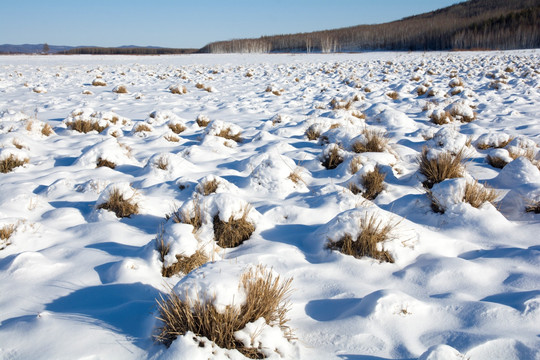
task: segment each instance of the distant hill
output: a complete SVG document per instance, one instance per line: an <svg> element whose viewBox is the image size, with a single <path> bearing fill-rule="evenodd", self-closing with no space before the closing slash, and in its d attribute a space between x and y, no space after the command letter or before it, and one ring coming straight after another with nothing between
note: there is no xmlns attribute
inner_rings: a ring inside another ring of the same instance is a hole
<svg viewBox="0 0 540 360"><path fill-rule="evenodd" d="M438 10L387 23L375 25L362 25L338 29L297 34L267 36L255 39L242 39L209 43L199 51L206 53L255 52L327 52L381 50L432 50L471 49L501 49L540 48L540 0L470 0Z"/></svg>
<svg viewBox="0 0 540 360"><path fill-rule="evenodd" d="M67 46L48 45L49 49L47 53L52 54L98 54L107 55L112 54L135 55L150 55L173 54L185 54L197 52L199 49L186 49L166 48L151 46L142 47L140 46L131 45L116 47L101 47L83 46L79 47ZM0 54L39 54L44 53L44 44L29 44L17 45L5 44L0 46Z"/></svg>
<svg viewBox="0 0 540 360"><path fill-rule="evenodd" d="M0 53L19 54L31 54L42 53L44 48L44 44L26 44L18 45L6 44L2 44L0 47ZM56 53L62 51L68 50L74 48L71 46L65 46L49 45L49 53Z"/></svg>

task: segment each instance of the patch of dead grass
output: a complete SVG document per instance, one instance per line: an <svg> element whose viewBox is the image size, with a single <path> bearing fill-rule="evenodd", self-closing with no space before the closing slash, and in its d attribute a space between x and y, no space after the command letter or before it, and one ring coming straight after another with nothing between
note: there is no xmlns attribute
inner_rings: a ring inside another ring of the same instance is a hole
<svg viewBox="0 0 540 360"><path fill-rule="evenodd" d="M116 165L115 163L106 159L100 157L100 158L97 159L97 162L96 167L107 167L113 169L115 169Z"/></svg>
<svg viewBox="0 0 540 360"><path fill-rule="evenodd" d="M213 221L214 233L214 237L220 247L225 248L232 248L238 246L250 238L251 234L255 231L255 225L248 221L247 216L249 212L249 208L245 208L242 215L239 219L234 219L233 215L226 221L222 221L218 215L214 216Z"/></svg>
<svg viewBox="0 0 540 360"><path fill-rule="evenodd" d="M375 129L364 128L362 132L366 140L365 142L359 141L355 141L352 145L352 150L357 153L370 152L384 152L388 143L388 140L383 132Z"/></svg>
<svg viewBox="0 0 540 360"><path fill-rule="evenodd" d="M12 154L7 157L1 160L0 161L0 173L8 173L12 171L16 168L24 165L30 162L28 158L22 159L22 160Z"/></svg>
<svg viewBox="0 0 540 360"><path fill-rule="evenodd" d="M363 186L365 190L362 194L363 197L369 200L374 200L384 189L384 180L387 174L382 173L379 166L376 166L374 170L366 173L362 176L361 181Z"/></svg>
<svg viewBox="0 0 540 360"><path fill-rule="evenodd" d="M473 182L469 182L466 184L464 196L462 201L469 203L472 207L478 208L487 201L495 205L495 203L498 197L498 193L494 189L490 188L485 185L479 184L477 180Z"/></svg>
<svg viewBox="0 0 540 360"><path fill-rule="evenodd" d="M337 168L344 160L344 159L340 153L339 148L335 146L326 154L325 155L322 161L322 165L327 169L329 170Z"/></svg>
<svg viewBox="0 0 540 360"><path fill-rule="evenodd" d="M383 249L379 251L379 246L383 243L391 239L390 234L397 224L390 222L383 223L383 220L378 219L376 215L366 215L359 222L360 232L355 240L350 234L345 234L342 238L336 241L329 239L327 246L329 249L336 250L344 254L353 256L357 258L361 258L365 256L384 262L394 263L394 259L390 253Z"/></svg>
<svg viewBox="0 0 540 360"><path fill-rule="evenodd" d="M280 276L275 276L261 265L256 268L245 272L240 279L240 284L246 292L246 301L239 309L233 306L227 306L223 312L218 311L214 304L214 299L208 294L204 294L209 298L190 298L186 293L183 300L176 293L172 293L165 299L161 298L158 302L159 319L163 324L158 330L155 339L168 347L178 336L186 334L189 330L199 337L205 337L216 344L220 348L237 350L248 358L264 358L263 354L257 348L248 348L235 338L234 333L244 328L247 324L255 321L262 317L268 325L280 327L290 341L292 337L292 331L287 325L288 320L286 316L289 306L287 299L289 295L292 278L281 282Z"/></svg>
<svg viewBox="0 0 540 360"><path fill-rule="evenodd" d="M114 212L118 218L130 217L131 215L138 214L139 210L138 204L132 202L132 199L128 198L129 199L124 198L124 197L120 190L114 189L109 193L109 198L106 202L101 204L97 206L97 209L103 209Z"/></svg>
<svg viewBox="0 0 540 360"><path fill-rule="evenodd" d="M96 131L100 133L108 127L106 126L101 126L97 121L83 120L74 120L74 121L66 123L67 127L78 132L83 133L87 133L91 131Z"/></svg>
<svg viewBox="0 0 540 360"><path fill-rule="evenodd" d="M423 184L425 187L430 188L435 184L447 179L461 177L464 171L463 161L465 156L464 150L462 149L456 154L452 154L449 152L440 153L436 158L428 159L428 149L424 147L418 160L420 173L427 177Z"/></svg>
<svg viewBox="0 0 540 360"><path fill-rule="evenodd" d="M175 133L175 134L179 134L186 130L186 127L183 125L179 123L175 123L177 124L168 124L169 129Z"/></svg>

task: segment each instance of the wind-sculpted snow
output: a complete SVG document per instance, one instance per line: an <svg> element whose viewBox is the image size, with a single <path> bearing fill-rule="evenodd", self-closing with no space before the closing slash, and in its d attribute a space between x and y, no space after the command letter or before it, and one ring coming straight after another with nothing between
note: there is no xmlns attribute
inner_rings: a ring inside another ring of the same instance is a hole
<svg viewBox="0 0 540 360"><path fill-rule="evenodd" d="M157 303L173 292L181 299L213 304L219 313L245 307L247 289L241 287L244 271L260 266L281 279L292 279L287 326L293 329L293 337L261 316L234 332L235 342L273 359L540 359L540 242L540 122L540 52L536 50L506 52L333 54L329 55L201 55L138 57L116 56L3 56L0 64L0 358L229 359L245 358L238 350L221 348L192 329L180 335L167 347L154 339L161 324ZM345 241L356 241L386 231L369 256L346 255ZM446 171L456 157L457 172ZM380 189L371 179L376 174L383 183ZM173 272L175 267L192 260L189 266ZM132 204L131 213L121 206Z"/></svg>

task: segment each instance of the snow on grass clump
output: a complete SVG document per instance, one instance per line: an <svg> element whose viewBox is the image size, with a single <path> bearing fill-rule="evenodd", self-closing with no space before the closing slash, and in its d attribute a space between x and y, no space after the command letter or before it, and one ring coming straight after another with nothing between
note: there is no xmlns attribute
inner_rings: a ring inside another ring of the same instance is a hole
<svg viewBox="0 0 540 360"><path fill-rule="evenodd" d="M119 144L117 140L113 138L108 138L90 147L75 161L74 165L90 168L105 166L115 169L114 168L119 165L138 165L138 162L132 157L128 148Z"/></svg>
<svg viewBox="0 0 540 360"><path fill-rule="evenodd" d="M459 178L447 179L439 183L433 185L429 193L434 209L439 212L451 212L460 213L461 204L467 203L473 207L480 208L489 203L494 204L498 196L495 191L471 179Z"/></svg>
<svg viewBox="0 0 540 360"><path fill-rule="evenodd" d="M5 148L0 150L0 173L8 173L12 171L16 168L20 167L26 164L30 161L29 157L26 151L14 148Z"/></svg>
<svg viewBox="0 0 540 360"><path fill-rule="evenodd" d="M185 351L186 335L191 335L189 339L199 345L200 349L197 353L191 345L190 353L196 358L209 352L204 340L209 340L222 349L236 350L248 358L290 358L299 356L298 345L292 341L292 333L287 324L286 316L288 309L287 300L292 279L283 280L272 271L262 266L253 266L223 261L209 263L187 275L175 286L167 299L162 299L159 303L159 319L162 323L155 338L169 347L168 352ZM179 350L173 345L180 338L182 343Z"/></svg>
<svg viewBox="0 0 540 360"><path fill-rule="evenodd" d="M372 207L368 207L348 210L339 214L317 231L317 236L323 239L324 247L361 259L364 258L371 258L383 262L389 262L393 263L395 260L393 252L398 248L390 243L399 238L397 228L398 222L389 215Z"/></svg>
<svg viewBox="0 0 540 360"><path fill-rule="evenodd" d="M302 190L305 191L306 187L301 177L302 175L296 171L296 164L292 159L284 155L281 155L271 152L265 155L250 174L250 186L258 192L279 194L284 197L294 191Z"/></svg>
<svg viewBox="0 0 540 360"><path fill-rule="evenodd" d="M196 197L191 201L185 202L174 214L175 221L188 224L192 224L194 227L193 231L197 233L197 237L202 244L211 244L215 241L220 248L227 248L239 246L245 241L249 239L255 230L257 224L262 216L244 200L228 193L219 193L217 194L211 194L200 199Z"/></svg>
<svg viewBox="0 0 540 360"><path fill-rule="evenodd" d="M505 166L504 167L499 174L493 181L493 183L502 188L512 188L530 183L540 183L540 170L535 166L525 157L519 157L512 161Z"/></svg>
<svg viewBox="0 0 540 360"><path fill-rule="evenodd" d="M204 196L209 195L213 193L229 193L233 194L239 192L239 188L225 179L221 177L213 175L208 175L201 179L200 179L195 189L198 193Z"/></svg>
<svg viewBox="0 0 540 360"><path fill-rule="evenodd" d="M467 147L468 142L468 138L452 127L443 127L434 134L433 138L426 143L427 146L432 149L436 149L436 151L445 152L449 152L453 154L457 154L458 153Z"/></svg>
<svg viewBox="0 0 540 360"><path fill-rule="evenodd" d="M506 132L491 132L480 135L474 143L478 149L485 150L491 148L503 148L509 144L514 138Z"/></svg>
<svg viewBox="0 0 540 360"><path fill-rule="evenodd" d="M229 140L231 140L237 143L242 141L241 135L242 133L242 128L237 125L219 120L214 120L206 127L205 134L207 135L220 137Z"/></svg>
<svg viewBox="0 0 540 360"><path fill-rule="evenodd" d="M111 125L124 126L131 126L131 120L121 116L111 111L107 111L103 112L99 111L95 111L91 108L79 108L72 111L70 115L63 121L66 126L67 127L78 132L85 133L93 131L101 132Z"/></svg>
<svg viewBox="0 0 540 360"><path fill-rule="evenodd" d="M139 204L143 198L138 191L132 188L130 184L125 182L109 184L100 195L96 202L96 209L100 210L103 209L114 213L118 218L129 217L138 213L141 211Z"/></svg>

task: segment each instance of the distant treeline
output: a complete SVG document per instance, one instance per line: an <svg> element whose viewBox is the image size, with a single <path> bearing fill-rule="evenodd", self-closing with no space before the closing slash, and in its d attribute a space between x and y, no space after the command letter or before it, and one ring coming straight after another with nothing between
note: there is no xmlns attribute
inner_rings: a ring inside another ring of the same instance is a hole
<svg viewBox="0 0 540 360"><path fill-rule="evenodd" d="M81 47L55 53L57 54L74 55L88 54L93 55L156 55L179 54L189 54L197 52L199 49L188 49L166 48L140 47Z"/></svg>
<svg viewBox="0 0 540 360"><path fill-rule="evenodd" d="M287 35L267 36L256 39L244 39L215 42L207 45L199 52L212 53L288 52L324 52L383 50L428 50L477 49L499 49L536 48L540 47L540 0L470 0L446 8L388 23L376 25L363 25L333 30Z"/></svg>

